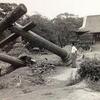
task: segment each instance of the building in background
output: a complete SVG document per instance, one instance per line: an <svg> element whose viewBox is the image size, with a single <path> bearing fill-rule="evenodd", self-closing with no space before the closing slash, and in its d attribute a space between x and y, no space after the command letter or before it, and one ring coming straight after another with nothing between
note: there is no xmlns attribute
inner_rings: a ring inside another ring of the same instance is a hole
<svg viewBox="0 0 100 100"><path fill-rule="evenodd" d="M88 47L88 46L92 44L99 43L100 41L100 15L93 15L85 17L84 18L82 27L79 28L77 32L76 30L77 35L78 43L79 44L82 46L83 45Z"/></svg>
<svg viewBox="0 0 100 100"><path fill-rule="evenodd" d="M92 40L96 42L100 42L100 15L91 15L93 16L88 16L84 18L82 27L79 28L78 33L79 34L86 33L83 35L87 34L88 36L92 36Z"/></svg>

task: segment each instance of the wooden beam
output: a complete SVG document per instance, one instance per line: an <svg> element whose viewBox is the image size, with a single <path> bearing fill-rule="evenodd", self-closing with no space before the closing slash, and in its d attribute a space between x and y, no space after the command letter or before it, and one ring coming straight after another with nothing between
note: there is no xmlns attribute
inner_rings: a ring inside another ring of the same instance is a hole
<svg viewBox="0 0 100 100"><path fill-rule="evenodd" d="M10 64L16 67L24 66L25 65L24 62L14 57L4 54L0 53L0 60Z"/></svg>
<svg viewBox="0 0 100 100"><path fill-rule="evenodd" d="M19 35L15 33L12 34L6 38L1 41L0 42L0 48L4 47L6 45L10 42L13 41L20 36L21 35ZM22 29L26 31L27 31L35 27L36 25L33 21L25 25Z"/></svg>
<svg viewBox="0 0 100 100"><path fill-rule="evenodd" d="M35 21L32 21L27 24L22 28L24 31L28 31L35 27L37 25L33 22Z"/></svg>

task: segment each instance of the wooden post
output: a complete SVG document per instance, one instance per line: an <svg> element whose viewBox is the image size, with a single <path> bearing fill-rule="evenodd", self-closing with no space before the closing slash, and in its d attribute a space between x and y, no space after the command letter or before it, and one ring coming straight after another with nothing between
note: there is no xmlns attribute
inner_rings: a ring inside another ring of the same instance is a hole
<svg viewBox="0 0 100 100"><path fill-rule="evenodd" d="M23 15L27 12L26 6L25 8L24 4L20 4L20 5L15 8L17 9L15 9L2 20L1 19L0 26L0 33L1 33L9 27L17 20Z"/></svg>

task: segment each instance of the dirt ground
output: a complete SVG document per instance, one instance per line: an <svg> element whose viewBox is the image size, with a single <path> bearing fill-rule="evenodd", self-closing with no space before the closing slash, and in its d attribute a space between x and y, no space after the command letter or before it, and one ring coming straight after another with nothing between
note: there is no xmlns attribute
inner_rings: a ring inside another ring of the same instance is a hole
<svg viewBox="0 0 100 100"><path fill-rule="evenodd" d="M5 84L5 87L3 87L0 91L0 100L90 100L100 100L100 92L98 91L96 91L90 88L88 88L88 85L87 85L85 80L75 85L71 86L66 86L67 82L70 80L71 74L71 73L76 72L77 69L75 68L71 68L63 65L63 64L60 58L57 56L53 54L49 53L50 54L34 54L32 55L33 59L34 59L39 63L43 61L44 62L49 63L55 66L56 66L54 70L50 73L46 73L45 77L43 77L45 80L44 84L34 84L34 77L31 76L32 73L29 67L21 68L18 69L11 73L0 78L0 82L1 81L3 85ZM91 53L90 51L84 52L85 57L89 57L91 58L95 57L99 59L100 55L99 51L100 49L100 47L98 43L97 45L93 46L93 50ZM79 56L78 54L77 65L78 63L78 66L81 61L81 56L83 54L80 54ZM2 67L6 66L8 65L3 65L6 63L1 62ZM20 86L17 86L20 81L21 78L21 82ZM70 51L70 47L69 50L67 47L68 51ZM44 59L46 58L47 60ZM8 84L8 87L6 87L7 86ZM20 79L19 77L20 75ZM6 83L4 82L8 82Z"/></svg>

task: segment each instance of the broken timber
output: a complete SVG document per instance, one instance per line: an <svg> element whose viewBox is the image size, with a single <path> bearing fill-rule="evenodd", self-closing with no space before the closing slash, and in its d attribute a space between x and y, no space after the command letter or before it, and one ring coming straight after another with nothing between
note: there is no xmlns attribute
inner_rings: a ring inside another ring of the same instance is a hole
<svg viewBox="0 0 100 100"><path fill-rule="evenodd" d="M13 41L21 35L14 33L12 34L1 41L0 42L0 48L1 48L8 44L9 42ZM29 23L22 28L23 30L27 31L35 27L36 25L33 21Z"/></svg>
<svg viewBox="0 0 100 100"><path fill-rule="evenodd" d="M22 4L20 4L20 5L15 8L17 9L15 9L3 19L0 23L0 33L1 33L9 27L17 20L23 15L27 12L27 11L26 7ZM8 63L18 67L21 66L25 65L24 64L24 62L18 59L4 54L0 54L0 60Z"/></svg>
<svg viewBox="0 0 100 100"><path fill-rule="evenodd" d="M1 54L0 52L0 60L8 63L14 66L21 67L19 66L24 66L25 65L24 62L14 57L4 54Z"/></svg>
<svg viewBox="0 0 100 100"><path fill-rule="evenodd" d="M9 27L17 20L23 15L27 12L27 8L22 4L20 4L20 5L15 8L17 9L15 9L2 20L1 19L0 26L0 33L1 33Z"/></svg>

